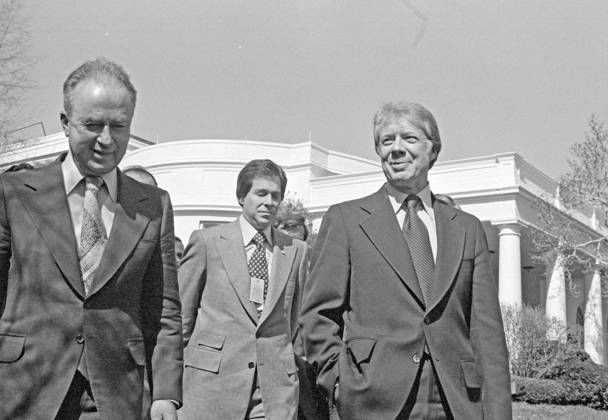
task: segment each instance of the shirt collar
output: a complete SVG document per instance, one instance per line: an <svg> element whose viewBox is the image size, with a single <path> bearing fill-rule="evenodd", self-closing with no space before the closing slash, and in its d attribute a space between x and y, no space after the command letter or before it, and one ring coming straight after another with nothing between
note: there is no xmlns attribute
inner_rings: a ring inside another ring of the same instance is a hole
<svg viewBox="0 0 608 420"><path fill-rule="evenodd" d="M389 200L393 209L396 214L401 208L403 202L409 194L403 192L398 190L392 185L389 183L385 183L385 189L389 197ZM432 218L434 215L432 204L432 198L429 183L420 191L416 194L421 200L423 204L424 209Z"/></svg>
<svg viewBox="0 0 608 420"><path fill-rule="evenodd" d="M84 177L79 170L70 151L62 163L62 168L63 178L66 195L69 195L76 187ZM113 170L101 176L105 184L112 201L116 201L117 197L117 171L115 167Z"/></svg>
<svg viewBox="0 0 608 420"><path fill-rule="evenodd" d="M242 214L241 214L238 219L241 230L243 236L244 246L248 246L251 242L253 238L258 231L246 220ZM272 247L271 229L269 225L267 228L262 231L265 237L268 244Z"/></svg>

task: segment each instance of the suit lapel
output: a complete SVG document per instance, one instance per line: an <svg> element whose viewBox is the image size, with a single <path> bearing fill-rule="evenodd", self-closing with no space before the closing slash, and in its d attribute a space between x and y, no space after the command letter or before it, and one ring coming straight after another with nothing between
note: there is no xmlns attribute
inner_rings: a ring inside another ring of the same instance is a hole
<svg viewBox="0 0 608 420"><path fill-rule="evenodd" d="M370 240L421 305L424 306L420 288L408 248L384 188L382 188L377 192L368 198L370 199L362 205L362 209L370 213L369 217L361 223L361 227Z"/></svg>
<svg viewBox="0 0 608 420"><path fill-rule="evenodd" d="M243 237L237 220L226 225L216 240L216 246L222 260L225 271L242 305L254 323L258 322L257 310L254 303L249 300L250 294L250 278L247 266L247 260L243 244Z"/></svg>
<svg viewBox="0 0 608 420"><path fill-rule="evenodd" d="M89 295L90 296L99 291L112 277L137 245L150 219L144 215L144 209L148 204L149 197L140 189L136 183L119 173L118 182L117 207L115 213L111 231L98 269L95 274Z"/></svg>
<svg viewBox="0 0 608 420"><path fill-rule="evenodd" d="M461 225L455 219L458 213L452 208L436 201L433 206L437 231L437 242L438 246L437 253L435 273L435 280L431 292L431 304L426 306L429 312L443 297L448 291L456 277L456 274L461 262L464 250L465 232Z"/></svg>
<svg viewBox="0 0 608 420"><path fill-rule="evenodd" d="M262 324L265 319L271 314L283 293L288 280L289 274L293 265L296 255L297 248L293 246L293 242L291 238L278 233L275 229L272 229L273 243L273 253L272 272L270 276L268 294L262 315L259 324Z"/></svg>
<svg viewBox="0 0 608 420"><path fill-rule="evenodd" d="M24 184L20 186L20 198L30 217L43 239L52 256L73 290L84 299L84 291L78 259L76 243L61 170L61 161L57 160L47 167L25 174L26 178Z"/></svg>

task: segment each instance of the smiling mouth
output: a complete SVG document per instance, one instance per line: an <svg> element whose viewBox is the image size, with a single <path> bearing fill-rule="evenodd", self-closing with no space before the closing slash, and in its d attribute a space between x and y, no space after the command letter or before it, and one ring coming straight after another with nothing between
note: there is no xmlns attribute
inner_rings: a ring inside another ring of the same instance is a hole
<svg viewBox="0 0 608 420"><path fill-rule="evenodd" d="M403 169L407 167L410 163L411 162L391 162L390 165L392 168L397 169Z"/></svg>
<svg viewBox="0 0 608 420"><path fill-rule="evenodd" d="M99 156L105 156L112 155L113 153L113 151L104 151L94 150L93 153Z"/></svg>

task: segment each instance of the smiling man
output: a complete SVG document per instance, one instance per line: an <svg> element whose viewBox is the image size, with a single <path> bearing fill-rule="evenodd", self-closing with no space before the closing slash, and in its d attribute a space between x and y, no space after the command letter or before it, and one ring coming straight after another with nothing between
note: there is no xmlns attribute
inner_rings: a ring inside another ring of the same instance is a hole
<svg viewBox="0 0 608 420"><path fill-rule="evenodd" d="M230 223L194 232L184 252L179 271L179 279L185 347L184 356L184 408L178 413L183 420L248 419L295 419L297 415L299 384L295 362L293 343L297 332L297 315L301 285L305 279L307 265L306 244L271 227L279 206L284 196L287 180L283 169L270 160L252 160L238 174L236 196L242 212L238 219Z"/></svg>
<svg viewBox="0 0 608 420"><path fill-rule="evenodd" d="M86 62L71 73L64 83L64 111L61 115L61 122L69 143L69 152L48 166L35 170L1 175L0 180L0 376L0 419L140 419L151 407L142 407L143 377L146 365L152 392L151 416L153 420L174 420L181 400L182 348L180 308L173 238L173 216L168 194L163 190L139 183L120 173L117 166L126 152L136 100L136 92L123 68L105 59Z"/></svg>
<svg viewBox="0 0 608 420"><path fill-rule="evenodd" d="M495 280L492 274L483 226L475 217L434 199L429 187L428 174L442 148L436 120L427 109L413 102L384 103L374 117L375 148L387 181L376 194L330 207L323 219L312 255L310 278L305 288L300 320L308 360L319 370L318 383L337 404L341 419L511 419L508 360Z"/></svg>

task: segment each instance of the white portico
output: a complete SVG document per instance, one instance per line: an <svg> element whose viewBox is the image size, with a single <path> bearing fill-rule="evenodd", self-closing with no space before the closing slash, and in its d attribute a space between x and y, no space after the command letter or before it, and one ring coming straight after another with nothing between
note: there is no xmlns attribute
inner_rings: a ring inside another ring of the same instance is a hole
<svg viewBox="0 0 608 420"><path fill-rule="evenodd" d="M603 280L599 272L588 273L572 270L573 279L566 279L559 263L548 269L530 259L531 244L526 235L527 227L537 225L535 202L539 197L551 198L555 193L558 184L515 152L442 162L441 157L429 174L432 192L448 194L466 211L477 216L484 224L494 271L499 281L499 298L502 303L513 305L527 304L545 308L548 314L570 324L585 324L586 347L595 361L604 361L607 334L603 320L607 302L601 292ZM315 143L305 142L296 144L228 139L206 139L177 141L155 144L135 137L120 167L142 165L154 174L159 185L170 193L174 209L176 235L186 242L193 230L233 220L240 212L235 193L237 174L246 162L255 158L269 158L284 167L288 178L287 193L301 199L311 214L314 228L318 228L323 215L330 205L374 192L385 182L379 162L329 150ZM0 158L0 170L13 163L46 160L67 149L67 141L61 132L54 135L29 141L27 147ZM590 214L578 214L577 221L587 229L597 230L597 226L592 226Z"/></svg>

